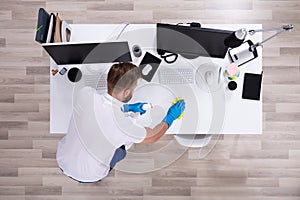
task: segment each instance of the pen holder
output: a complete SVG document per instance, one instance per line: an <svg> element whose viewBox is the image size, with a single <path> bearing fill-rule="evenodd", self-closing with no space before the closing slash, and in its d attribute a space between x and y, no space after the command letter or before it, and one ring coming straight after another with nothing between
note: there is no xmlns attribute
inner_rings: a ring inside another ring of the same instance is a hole
<svg viewBox="0 0 300 200"><path fill-rule="evenodd" d="M237 87L237 83L234 81L230 81L227 86L230 91L234 91Z"/></svg>
<svg viewBox="0 0 300 200"><path fill-rule="evenodd" d="M68 72L68 79L72 82L74 83L80 81L81 77L82 77L82 73L80 69L75 67L73 68L71 68Z"/></svg>
<svg viewBox="0 0 300 200"><path fill-rule="evenodd" d="M139 57L142 55L142 51L140 47L141 46L135 45L132 47L132 49L134 56L138 58Z"/></svg>

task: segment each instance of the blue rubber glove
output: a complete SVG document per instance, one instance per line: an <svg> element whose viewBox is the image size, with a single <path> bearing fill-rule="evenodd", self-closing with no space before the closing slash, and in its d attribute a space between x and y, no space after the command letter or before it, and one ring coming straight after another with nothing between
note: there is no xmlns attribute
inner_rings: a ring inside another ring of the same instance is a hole
<svg viewBox="0 0 300 200"><path fill-rule="evenodd" d="M142 107L142 106L147 103L136 103L134 104L124 104L123 107L123 112L134 112L134 113L138 112L142 115L147 112L145 111L147 110L143 110Z"/></svg>
<svg viewBox="0 0 300 200"><path fill-rule="evenodd" d="M170 107L165 118L164 117L163 122L166 122L168 124L168 128L172 125L173 121L179 117L184 110L185 108L185 104L184 100L179 100L178 102Z"/></svg>

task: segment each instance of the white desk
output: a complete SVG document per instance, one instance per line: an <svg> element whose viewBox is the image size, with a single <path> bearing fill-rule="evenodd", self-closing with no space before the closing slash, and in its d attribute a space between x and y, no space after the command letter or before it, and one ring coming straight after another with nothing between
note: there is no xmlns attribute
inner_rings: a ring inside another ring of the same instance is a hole
<svg viewBox="0 0 300 200"><path fill-rule="evenodd" d="M243 66L241 69L241 74L237 81L238 87L234 92L225 90L223 93L225 112L220 114L222 119L217 123L217 127L215 131L212 123L216 116L212 116L212 110L218 111L218 106L224 106L219 103L213 105L212 101L211 94L204 92L195 85L186 85L167 86L179 96L183 97L186 101L187 107L185 111L185 115L182 121L176 121L172 127L167 133L170 134L204 134L208 133L235 134L262 134L262 100L256 101L242 99L242 87L245 72L260 74L262 70L262 51L258 48L259 57ZM50 75L50 133L66 133L71 115L73 102L72 100L75 84L70 82L65 74L64 76L58 75L54 76ZM73 23L71 42L114 41L120 32L126 24L77 25ZM135 43L141 46L144 54L146 50L155 55L157 55L155 51L156 47L156 24L129 24L119 38L118 41L128 41L130 49ZM243 27L249 29L260 29L262 25L220 25L216 24L214 25L203 25L203 27L217 28L231 30L236 30ZM184 58L179 58L174 65L178 65L181 61L187 63L191 66L197 67L202 63L208 61L209 58L200 57L193 60L184 61ZM211 59L224 69L229 63L228 55L223 59ZM259 32L250 38L253 42L261 41L262 36ZM136 58L132 54L133 63L139 64L143 56ZM103 65L99 65L95 64L90 67L102 67L109 68L111 64ZM51 60L49 68L56 68L55 63ZM186 126L192 120L196 121L193 126ZM159 81L156 74L153 79L154 83ZM191 98L187 91L191 91L195 96ZM74 67L73 65L63 66L68 69ZM79 65L74 65L82 69L87 66ZM163 61L160 68L168 65Z"/></svg>

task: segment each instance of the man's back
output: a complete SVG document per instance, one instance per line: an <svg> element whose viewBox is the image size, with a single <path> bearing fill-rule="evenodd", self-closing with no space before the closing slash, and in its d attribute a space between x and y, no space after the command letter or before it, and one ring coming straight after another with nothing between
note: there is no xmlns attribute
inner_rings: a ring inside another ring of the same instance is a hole
<svg viewBox="0 0 300 200"><path fill-rule="evenodd" d="M123 129L128 129L138 134L138 136L134 137L129 132L125 133L118 124L119 121L125 122L129 119L124 119L124 115L121 110L122 102L117 101L108 94L98 94L94 89L86 87L79 91L76 99L72 117L70 123L68 134L58 143L57 158L57 162L66 175L83 182L93 182L103 178L108 174L110 167L110 162L116 149L124 144L127 150L133 143L137 143L143 140L146 134L144 128L136 126L130 123Z"/></svg>

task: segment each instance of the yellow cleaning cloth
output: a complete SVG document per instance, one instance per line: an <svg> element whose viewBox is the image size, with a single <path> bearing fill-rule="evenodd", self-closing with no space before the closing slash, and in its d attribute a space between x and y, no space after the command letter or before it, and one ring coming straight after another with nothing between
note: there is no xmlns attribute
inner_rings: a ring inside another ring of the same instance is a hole
<svg viewBox="0 0 300 200"><path fill-rule="evenodd" d="M183 100L183 98L179 97L177 97L172 103L172 105L176 104L179 100ZM184 112L180 113L182 114L176 119L179 119L183 118L184 114Z"/></svg>

